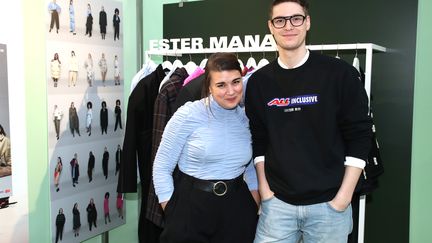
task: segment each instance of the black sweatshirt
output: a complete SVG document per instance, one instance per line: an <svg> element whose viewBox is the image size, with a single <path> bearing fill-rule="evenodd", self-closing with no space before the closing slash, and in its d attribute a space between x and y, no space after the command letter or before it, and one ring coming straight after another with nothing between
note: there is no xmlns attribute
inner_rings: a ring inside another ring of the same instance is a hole
<svg viewBox="0 0 432 243"><path fill-rule="evenodd" d="M306 205L330 201L336 194L341 185L345 169L344 165L345 157L350 156L366 161L370 147L371 131L371 121L368 115L368 101L366 93L359 78L359 74L352 66L341 60L311 52L307 62L297 68L291 69L282 69L276 60L256 71L250 78L247 85L245 105L246 113L250 120L250 127L252 135L254 157L265 155L265 173L271 189L277 198L294 205Z"/></svg>

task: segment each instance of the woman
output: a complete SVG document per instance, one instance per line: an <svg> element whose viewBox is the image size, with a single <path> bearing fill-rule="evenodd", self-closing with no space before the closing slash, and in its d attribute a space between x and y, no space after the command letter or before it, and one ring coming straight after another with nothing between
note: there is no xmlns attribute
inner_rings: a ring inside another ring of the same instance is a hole
<svg viewBox="0 0 432 243"><path fill-rule="evenodd" d="M92 83L94 79L94 75L93 62L92 56L89 52L87 60L85 61L84 66L87 72L87 81L89 85L89 87L92 87Z"/></svg>
<svg viewBox="0 0 432 243"><path fill-rule="evenodd" d="M89 137L91 134L92 115L92 102L88 101L90 102L87 102L87 106L86 121L86 131L88 134Z"/></svg>
<svg viewBox="0 0 432 243"><path fill-rule="evenodd" d="M111 222L110 218L109 201L109 196L110 196L109 192L106 192L104 198L104 216L105 224L107 224L107 217L109 221L110 222Z"/></svg>
<svg viewBox="0 0 432 243"><path fill-rule="evenodd" d="M259 196L257 190L257 182L254 166L250 163L252 155L251 136L248 126L248 120L243 110L238 105L242 97L242 85L241 70L236 55L227 53L217 53L209 57L206 67L202 99L194 102L188 102L175 113L166 126L162 138L154 163L153 178L156 193L162 208L165 213L165 226L161 236L160 242L219 242L228 243L253 241L256 227ZM179 169L174 184L173 171L177 165Z"/></svg>
<svg viewBox="0 0 432 243"><path fill-rule="evenodd" d="M59 188L59 180L62 170L63 164L62 166L62 161L61 157L58 157L56 166L54 172L54 183L57 193L60 189Z"/></svg>
<svg viewBox="0 0 432 243"><path fill-rule="evenodd" d="M93 224L95 228L97 228L96 224L97 218L97 212L96 207L94 203L94 199L92 198L91 198L89 203L86 209L87 213L87 216L89 227L90 232L92 229Z"/></svg>
<svg viewBox="0 0 432 243"><path fill-rule="evenodd" d="M115 114L115 118L116 118L114 130L115 131L117 130L117 126L119 126L121 130L122 129L121 112L121 106L120 108L121 103L119 99L116 100L115 112L114 110Z"/></svg>
<svg viewBox="0 0 432 243"><path fill-rule="evenodd" d="M105 83L107 71L107 62L105 58L105 54L103 52L101 58L98 63L98 64L100 68L102 80L103 85L105 88Z"/></svg>
<svg viewBox="0 0 432 243"><path fill-rule="evenodd" d="M75 130L80 137L79 126L79 120L76 109L74 105L74 101L73 103L72 101L69 110L69 124L71 132L74 138L75 134Z"/></svg>
<svg viewBox="0 0 432 243"><path fill-rule="evenodd" d="M59 60L59 56L57 52L56 54L55 52L54 57L51 61L50 69L51 71L51 76L53 80L54 84L54 87L57 87L58 81L59 77L60 79L61 67L61 61Z"/></svg>
<svg viewBox="0 0 432 243"><path fill-rule="evenodd" d="M79 236L79 232L81 224L80 221L80 213L78 209L78 203L75 203L72 211L73 215L73 225L74 237L75 237Z"/></svg>
<svg viewBox="0 0 432 243"><path fill-rule="evenodd" d="M107 134L108 120L108 111L106 106L106 102L104 101L103 100L101 104L100 117L100 122L102 134Z"/></svg>

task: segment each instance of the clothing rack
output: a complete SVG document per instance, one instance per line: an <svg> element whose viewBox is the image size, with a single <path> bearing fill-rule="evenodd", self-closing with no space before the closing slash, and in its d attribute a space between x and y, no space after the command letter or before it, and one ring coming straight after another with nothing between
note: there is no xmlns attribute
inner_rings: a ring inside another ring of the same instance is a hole
<svg viewBox="0 0 432 243"><path fill-rule="evenodd" d="M370 101L371 76L372 66L372 57L374 52L386 52L386 48L372 43L354 43L352 44L333 44L311 45L306 46L309 50L318 51L332 51L355 50L365 50L366 54L365 67L365 88ZM169 56L174 56L179 57L185 54L207 54L220 52L243 53L252 53L273 52L277 51L276 47L272 46L273 47L255 48L214 48L192 49L177 49L163 50L165 49L157 50L149 50L145 52L145 61L150 60L152 55Z"/></svg>
<svg viewBox="0 0 432 243"><path fill-rule="evenodd" d="M315 51L340 51L355 50L357 55L357 51L365 51L365 88L370 102L371 79L372 73L372 58L374 52L386 52L386 48L372 43L355 43L351 44L332 44L310 45L305 46L310 50ZM178 57L184 54L207 54L220 52L243 53L254 53L273 52L277 52L276 46L260 48L211 48L197 49L151 50L145 52L145 61L148 62L151 58L152 55L169 56L174 56ZM364 243L364 231L365 217L366 195L360 196L359 211L358 243Z"/></svg>

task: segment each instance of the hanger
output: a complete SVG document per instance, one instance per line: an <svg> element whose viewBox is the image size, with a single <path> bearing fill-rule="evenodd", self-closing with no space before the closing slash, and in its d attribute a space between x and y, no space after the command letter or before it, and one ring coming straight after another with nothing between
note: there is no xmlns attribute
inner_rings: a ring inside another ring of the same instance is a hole
<svg viewBox="0 0 432 243"><path fill-rule="evenodd" d="M149 57L145 63L143 63L142 68L143 69L146 67L153 67L157 66L156 64L152 59L151 55L150 54Z"/></svg>
<svg viewBox="0 0 432 243"><path fill-rule="evenodd" d="M171 76L175 71L178 67L179 68L183 67L183 65L181 61L178 58L176 51L175 51L174 55L176 56L176 60L172 63L173 66L171 70L169 71L161 82L159 88L159 93L161 89L164 83L165 83L169 80Z"/></svg>
<svg viewBox="0 0 432 243"><path fill-rule="evenodd" d="M335 58L340 59L339 52L339 44L337 44L337 52Z"/></svg>
<svg viewBox="0 0 432 243"><path fill-rule="evenodd" d="M166 60L162 63L162 67L164 70L164 71L168 72L173 69L173 64L169 61L168 56L167 54L166 56Z"/></svg>
<svg viewBox="0 0 432 243"><path fill-rule="evenodd" d="M208 57L207 59L207 54L208 53L204 52L205 53L205 57L201 62L199 65L200 68L205 69L206 63L207 65Z"/></svg>
<svg viewBox="0 0 432 243"><path fill-rule="evenodd" d="M249 69L253 67L254 68L258 67L257 66L255 59L253 57L251 52L250 51L250 56L248 60L247 59L246 67L250 68Z"/></svg>
<svg viewBox="0 0 432 243"><path fill-rule="evenodd" d="M238 61L240 65L241 70L243 70L245 66L241 59L239 58L238 53L236 53Z"/></svg>
<svg viewBox="0 0 432 243"><path fill-rule="evenodd" d="M257 65L257 69L258 69L268 64L269 62L265 57L265 53L263 50L263 58L259 61Z"/></svg>
<svg viewBox="0 0 432 243"><path fill-rule="evenodd" d="M183 65L181 61L180 59L179 61L176 51L175 52L176 59L173 63L173 65L174 69L183 67Z"/></svg>
<svg viewBox="0 0 432 243"><path fill-rule="evenodd" d="M188 63L186 63L186 65L184 67L189 75L191 75L196 69L198 67L192 60L191 54L189 54L190 59Z"/></svg>
<svg viewBox="0 0 432 243"><path fill-rule="evenodd" d="M352 65L356 68L359 73L360 73L360 61L358 57L357 44L356 42L355 56L353 60L353 64Z"/></svg>

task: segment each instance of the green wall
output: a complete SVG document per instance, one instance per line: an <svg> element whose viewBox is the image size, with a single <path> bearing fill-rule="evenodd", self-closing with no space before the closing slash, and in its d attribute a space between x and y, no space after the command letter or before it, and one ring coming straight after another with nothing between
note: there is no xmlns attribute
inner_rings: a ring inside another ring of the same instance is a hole
<svg viewBox="0 0 432 243"><path fill-rule="evenodd" d="M432 2L429 0L419 0L419 7L417 41L415 76L414 120L413 127L412 160L411 204L410 223L410 242L417 243L430 242L432 238L431 224L432 212L431 208L432 202L432 178L431 174L432 170L432 153L431 144L432 131L431 127L432 121L432 103L430 99L430 94L432 90L432 85L431 81L432 73L431 65L432 47L432 29L429 27L432 22L432 17L430 14L432 10Z"/></svg>
<svg viewBox="0 0 432 243"><path fill-rule="evenodd" d="M24 0L21 5L27 7L23 8L24 24L24 32L25 76L26 115L27 133L28 183L29 221L29 239L33 242L50 242L50 233L49 186L48 166L47 125L46 117L47 111L47 101L45 63L45 26L44 21L46 12L45 8L46 4L43 0Z"/></svg>

